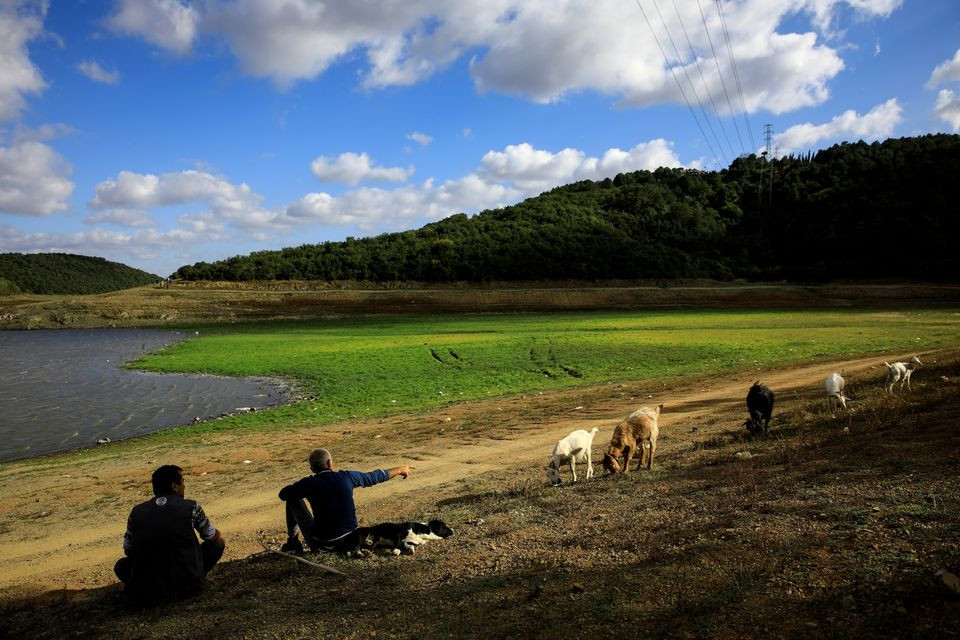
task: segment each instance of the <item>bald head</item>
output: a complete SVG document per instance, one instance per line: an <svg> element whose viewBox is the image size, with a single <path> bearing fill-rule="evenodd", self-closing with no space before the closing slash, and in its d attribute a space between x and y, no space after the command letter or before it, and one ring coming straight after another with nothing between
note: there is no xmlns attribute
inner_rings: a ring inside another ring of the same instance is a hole
<svg viewBox="0 0 960 640"><path fill-rule="evenodd" d="M312 451L309 457L309 463L311 471L318 473L330 467L332 459L331 454L326 449L318 448Z"/></svg>

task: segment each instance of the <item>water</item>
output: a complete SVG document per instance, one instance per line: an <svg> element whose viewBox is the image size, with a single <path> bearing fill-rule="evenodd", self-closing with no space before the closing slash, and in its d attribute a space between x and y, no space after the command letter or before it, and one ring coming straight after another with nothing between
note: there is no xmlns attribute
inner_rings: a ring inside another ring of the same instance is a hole
<svg viewBox="0 0 960 640"><path fill-rule="evenodd" d="M261 408L284 401L284 391L277 382L262 378L230 378L211 376L150 373L121 369L121 365L143 354L190 337L178 333L144 330L103 329L98 330L0 331L0 461L89 446L104 438L114 441L193 422L195 418L214 417L241 407Z"/></svg>

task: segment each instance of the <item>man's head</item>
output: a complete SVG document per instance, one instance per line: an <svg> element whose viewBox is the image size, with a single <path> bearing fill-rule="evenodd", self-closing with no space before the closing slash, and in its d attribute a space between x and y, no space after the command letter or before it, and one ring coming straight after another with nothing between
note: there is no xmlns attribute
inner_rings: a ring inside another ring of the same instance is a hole
<svg viewBox="0 0 960 640"><path fill-rule="evenodd" d="M332 468L332 458L330 452L322 448L317 448L312 451L309 457L309 463L311 471L315 473L319 473L324 470Z"/></svg>
<svg viewBox="0 0 960 640"><path fill-rule="evenodd" d="M157 495L173 493L182 496L184 491L184 482L181 467L174 465L164 465L155 470L152 476L152 483L154 495Z"/></svg>

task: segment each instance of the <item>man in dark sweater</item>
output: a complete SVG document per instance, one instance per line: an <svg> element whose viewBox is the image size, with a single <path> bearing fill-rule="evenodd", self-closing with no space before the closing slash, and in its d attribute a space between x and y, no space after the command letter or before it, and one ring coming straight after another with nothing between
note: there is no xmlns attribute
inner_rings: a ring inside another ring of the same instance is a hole
<svg viewBox="0 0 960 640"><path fill-rule="evenodd" d="M315 449L309 456L310 469L315 473L281 489L278 497L286 502L285 511L288 540L280 549L285 552L298 553L304 551L297 532L299 528L312 551L325 551L344 552L358 547L357 522L353 491L356 487L368 487L401 475L404 479L410 475L412 467L403 466L366 472L334 470L330 453L324 449Z"/></svg>
<svg viewBox="0 0 960 640"><path fill-rule="evenodd" d="M152 474L154 497L134 507L130 513L123 541L124 557L117 562L114 569L117 576L125 585L125 594L142 603L153 603L168 599L193 595L202 590L206 582L205 577L224 553L225 541L221 534L209 521L198 503L184 498L185 484L181 468L174 465L163 465ZM204 542L199 544L194 531L198 532Z"/></svg>

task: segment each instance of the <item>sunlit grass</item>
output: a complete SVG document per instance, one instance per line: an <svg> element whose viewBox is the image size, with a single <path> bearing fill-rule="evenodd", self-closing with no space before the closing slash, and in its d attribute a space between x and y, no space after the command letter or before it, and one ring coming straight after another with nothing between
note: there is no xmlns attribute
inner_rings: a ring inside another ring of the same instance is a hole
<svg viewBox="0 0 960 640"><path fill-rule="evenodd" d="M296 380L313 399L290 406L231 420L220 426L291 426L430 409L449 403L517 393L554 390L608 382L728 372L793 361L871 353L914 351L960 343L960 328L955 311L938 309L903 312L838 311L634 312L584 312L348 318L308 323L276 323L202 329L202 336L149 356L134 366L156 371L193 371L232 376L272 376Z"/></svg>

